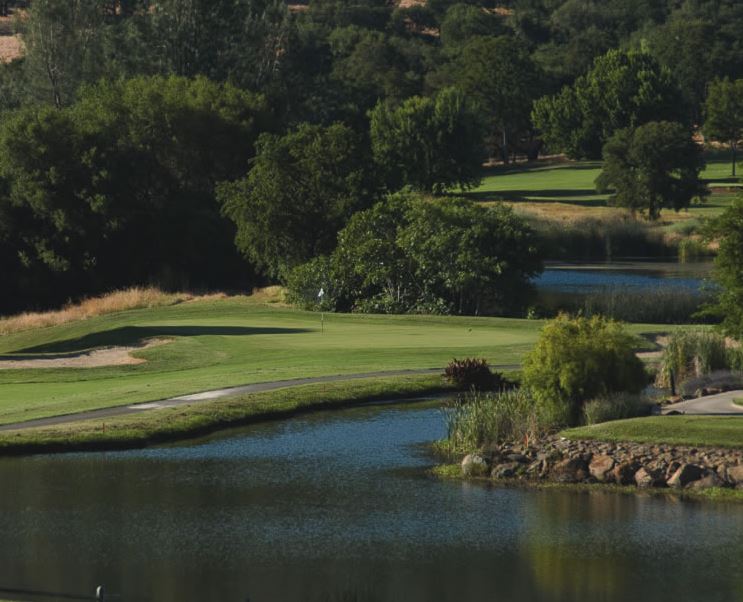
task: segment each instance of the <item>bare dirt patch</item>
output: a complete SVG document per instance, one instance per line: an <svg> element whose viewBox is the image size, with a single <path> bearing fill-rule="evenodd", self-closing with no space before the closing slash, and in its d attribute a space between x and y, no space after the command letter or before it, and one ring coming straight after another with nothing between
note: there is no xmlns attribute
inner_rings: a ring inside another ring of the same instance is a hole
<svg viewBox="0 0 743 602"><path fill-rule="evenodd" d="M169 343L173 339L149 339L136 346L122 346L108 347L80 353L68 354L45 354L17 355L0 358L0 370L7 369L40 369L63 368L92 368L119 365L132 365L146 363L146 359L134 357L130 353Z"/></svg>

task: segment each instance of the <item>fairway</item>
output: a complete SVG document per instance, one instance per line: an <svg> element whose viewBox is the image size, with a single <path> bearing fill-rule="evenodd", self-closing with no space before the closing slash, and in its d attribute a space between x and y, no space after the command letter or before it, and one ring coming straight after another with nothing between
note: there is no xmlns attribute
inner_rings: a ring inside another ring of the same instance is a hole
<svg viewBox="0 0 743 602"><path fill-rule="evenodd" d="M608 194L599 194L595 187L595 180L601 172L601 163L597 161L565 162L493 167L486 172L479 187L465 194L470 198L486 202L501 200L512 203L518 208L537 211L545 217L556 216L563 217L567 212L576 217L597 217L608 216L619 210L607 206ZM735 195L734 190L741 187L740 179L730 176L731 169L729 157L725 155L713 155L707 158L707 165L701 176L708 185L715 189L703 204L698 204L683 212L664 211L661 219L673 221L717 215L727 206Z"/></svg>
<svg viewBox="0 0 743 602"><path fill-rule="evenodd" d="M320 315L286 308L255 304L243 297L217 301L200 301L166 307L129 311L53 327L7 335L0 339L0 354L14 355L69 353L102 346L131 344L148 337L171 338L171 343L135 353L148 360L145 364L84 369L0 370L0 423L151 400L227 386L300 377L403 369L442 367L454 356L484 356L497 365L518 363L523 353L531 347L541 323L534 321L487 318L461 318L426 316L388 316L325 314L325 332L321 332Z"/></svg>
<svg viewBox="0 0 743 602"><path fill-rule="evenodd" d="M423 368L442 368L452 357L485 356L492 364L517 364L534 343L542 322L534 320L431 316L396 316L349 314L326 314L323 333L319 314L252 302L244 296L222 300L196 301L152 309L133 310L47 328L16 333L0 337L0 354L20 356L72 353L103 346L133 344L142 339L153 337L172 339L170 343L134 353L148 361L144 364L91 368L0 370L0 424L104 407L161 399L183 394L236 385L312 376ZM661 327L632 325L632 332L659 332Z"/></svg>

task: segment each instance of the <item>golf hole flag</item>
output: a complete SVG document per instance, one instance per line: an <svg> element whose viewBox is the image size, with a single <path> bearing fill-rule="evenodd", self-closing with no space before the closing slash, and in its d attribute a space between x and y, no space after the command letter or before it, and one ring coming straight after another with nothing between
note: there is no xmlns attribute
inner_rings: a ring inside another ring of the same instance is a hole
<svg viewBox="0 0 743 602"><path fill-rule="evenodd" d="M322 297L323 298L325 293L323 288L321 286L321 288L319 291L317 296L319 301L322 301Z"/></svg>

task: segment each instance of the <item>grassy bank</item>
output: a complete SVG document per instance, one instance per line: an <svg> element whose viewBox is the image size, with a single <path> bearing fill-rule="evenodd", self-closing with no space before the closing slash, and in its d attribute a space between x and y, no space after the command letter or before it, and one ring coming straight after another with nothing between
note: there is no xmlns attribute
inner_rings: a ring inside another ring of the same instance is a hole
<svg viewBox="0 0 743 602"><path fill-rule="evenodd" d="M696 446L709 446L735 448L743 448L743 418L736 416L657 416L614 421L566 430L561 433L565 438L628 442Z"/></svg>
<svg viewBox="0 0 743 602"><path fill-rule="evenodd" d="M527 489L567 491L591 493L617 493L625 495L647 495L689 500L702 500L743 503L743 490L725 488L691 489L680 490L664 488L639 489L633 486L622 486L598 483L590 484L568 484L552 482L518 481L493 480L486 477L467 477L467 481L481 482L485 485L494 485L502 487ZM464 480L459 464L445 464L434 467L430 473L437 478L453 480Z"/></svg>
<svg viewBox="0 0 743 602"><path fill-rule="evenodd" d="M0 433L0 455L11 455L92 450L118 450L192 438L226 428L264 420L284 418L304 412L334 409L368 402L419 397L453 390L440 376L427 375L342 381L293 387L267 392L239 395L183 406L144 411L140 413L101 420L93 420Z"/></svg>
<svg viewBox="0 0 743 602"><path fill-rule="evenodd" d="M111 345L135 345L148 338L167 339L169 343L131 353L146 363L89 368L0 369L0 424L153 400L230 386L305 377L423 368L442 368L454 357L485 356L492 365L516 365L533 345L542 324L541 320L432 316L403 316L344 314L326 314L323 332L319 314L257 302L248 296L190 301L174 305L130 310L52 326L17 332L0 337L0 358L45 358L71 355ZM667 327L634 324L630 329L637 334L667 331Z"/></svg>

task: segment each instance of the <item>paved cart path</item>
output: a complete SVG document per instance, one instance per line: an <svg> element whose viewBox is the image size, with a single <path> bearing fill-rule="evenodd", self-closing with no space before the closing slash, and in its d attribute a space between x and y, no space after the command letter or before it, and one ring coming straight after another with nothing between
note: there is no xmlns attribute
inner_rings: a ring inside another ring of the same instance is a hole
<svg viewBox="0 0 743 602"><path fill-rule="evenodd" d="M736 390L685 401L665 406L662 411L664 415L674 410L685 414L704 415L739 415L743 416L743 407L732 402L736 399L743 399L743 390Z"/></svg>

